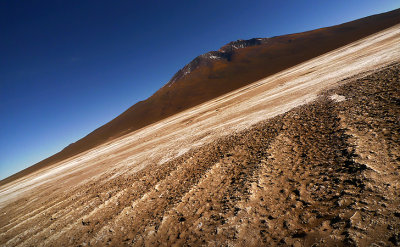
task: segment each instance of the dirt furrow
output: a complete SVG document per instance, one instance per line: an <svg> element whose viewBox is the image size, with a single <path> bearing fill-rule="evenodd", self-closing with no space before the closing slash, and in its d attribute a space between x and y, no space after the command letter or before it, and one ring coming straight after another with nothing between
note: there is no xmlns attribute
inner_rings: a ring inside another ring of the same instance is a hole
<svg viewBox="0 0 400 247"><path fill-rule="evenodd" d="M5 246L49 246L66 245L157 246L161 245L254 246L385 246L399 243L400 233L400 181L399 177L400 167L400 97L399 64L393 64L380 71L359 79L344 81L342 85L320 94L315 102L295 108L290 111L255 125L248 129L221 138L213 142L191 150L179 157L162 164L151 164L136 172L137 166L132 166L132 172L127 168L120 173L116 170L49 197L30 202L29 206L38 210L21 209L24 199L14 202L19 209L6 208L12 217L2 223L0 243ZM22 217L17 217L19 213L27 214Z"/></svg>

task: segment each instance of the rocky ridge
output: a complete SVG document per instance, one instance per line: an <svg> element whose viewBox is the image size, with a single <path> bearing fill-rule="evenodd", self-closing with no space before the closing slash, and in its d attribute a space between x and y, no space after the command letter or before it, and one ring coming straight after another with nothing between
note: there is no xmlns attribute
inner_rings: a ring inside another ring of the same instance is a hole
<svg viewBox="0 0 400 247"><path fill-rule="evenodd" d="M170 86L177 81L182 79L196 69L201 66L206 66L210 65L210 62L214 60L221 60L230 61L232 57L237 49L260 45L268 42L268 38L254 38L247 40L239 40L233 41L223 46L217 51L211 51L204 54L198 56L186 65L175 74L165 86L169 87Z"/></svg>

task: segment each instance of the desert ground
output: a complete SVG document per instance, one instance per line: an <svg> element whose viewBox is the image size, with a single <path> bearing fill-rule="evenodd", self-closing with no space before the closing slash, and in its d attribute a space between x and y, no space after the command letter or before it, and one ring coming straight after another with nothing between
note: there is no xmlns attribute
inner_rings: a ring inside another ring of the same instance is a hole
<svg viewBox="0 0 400 247"><path fill-rule="evenodd" d="M15 246L162 245L252 246L267 245L300 246L383 246L400 244L400 148L399 144L400 88L400 24L320 56L126 135L0 187L0 246Z"/></svg>

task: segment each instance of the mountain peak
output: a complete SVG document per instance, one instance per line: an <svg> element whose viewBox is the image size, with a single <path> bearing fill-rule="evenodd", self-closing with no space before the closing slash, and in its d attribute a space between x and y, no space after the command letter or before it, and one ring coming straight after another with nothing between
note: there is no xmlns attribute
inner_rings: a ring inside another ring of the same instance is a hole
<svg viewBox="0 0 400 247"><path fill-rule="evenodd" d="M194 70L199 67L205 65L209 65L211 61L216 60L221 60L230 61L232 56L235 52L235 50L252 46L254 46L266 43L268 40L268 38L253 38L248 40L244 40L238 39L240 40L233 41L223 46L217 51L211 51L204 54L198 56L185 66L177 72L165 86L170 87L172 84L188 75Z"/></svg>
<svg viewBox="0 0 400 247"><path fill-rule="evenodd" d="M254 46L266 43L268 40L268 38L253 38L248 40L244 40L238 39L240 40L233 41L223 46L219 49L220 52L224 52L227 53L232 52L235 50L247 47Z"/></svg>

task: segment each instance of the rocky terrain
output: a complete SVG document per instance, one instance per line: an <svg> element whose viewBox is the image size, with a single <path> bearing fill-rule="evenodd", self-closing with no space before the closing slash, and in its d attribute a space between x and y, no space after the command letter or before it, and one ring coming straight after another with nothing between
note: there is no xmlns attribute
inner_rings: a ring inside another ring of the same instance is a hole
<svg viewBox="0 0 400 247"><path fill-rule="evenodd" d="M207 101L139 129L133 130L77 154L23 172L0 183L0 246L217 246L400 246L400 60L400 24L386 29ZM255 48L257 45L234 50ZM239 42L230 45L241 47Z"/></svg>
<svg viewBox="0 0 400 247"><path fill-rule="evenodd" d="M95 130L85 137L70 145L60 152L4 180L0 181L0 185L7 183L44 168L117 138L137 130L195 106L208 101L259 80L346 45L400 23L400 9L389 12L364 18L335 26L304 32L268 38L258 38L247 40L238 40L221 47L218 51L213 51L199 56L185 66L174 75L168 83L149 98L134 105L105 125Z"/></svg>
<svg viewBox="0 0 400 247"><path fill-rule="evenodd" d="M0 244L10 246L66 245L73 246L105 245L118 246L156 246L160 245L217 246L399 246L400 239L400 63L387 66L380 71L358 79L347 78L341 86L322 92L315 102L295 108L285 113L255 125L251 128L219 139L189 152L160 166L156 164L149 165L133 175L122 175L110 180L112 173L66 192L54 193L55 197L39 198L35 203L22 199L3 209L0 224Z"/></svg>
<svg viewBox="0 0 400 247"><path fill-rule="evenodd" d="M398 246L400 242L400 157L399 132L400 100L399 27L395 26L230 93L63 161L0 187L0 246L157 246L161 245L208 246Z"/></svg>

